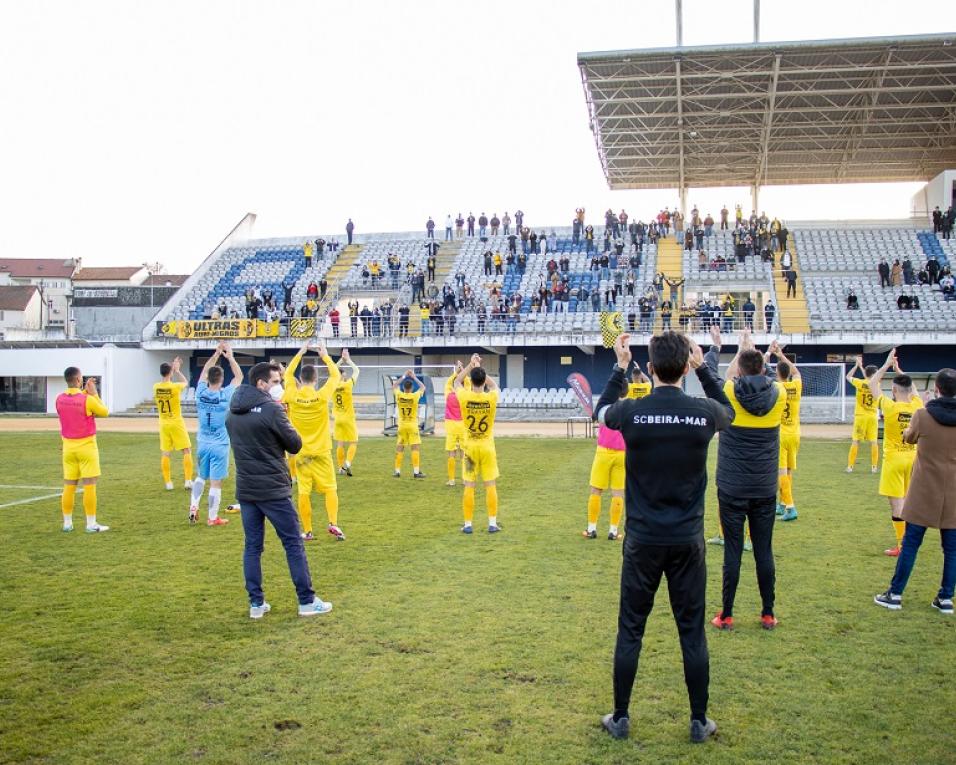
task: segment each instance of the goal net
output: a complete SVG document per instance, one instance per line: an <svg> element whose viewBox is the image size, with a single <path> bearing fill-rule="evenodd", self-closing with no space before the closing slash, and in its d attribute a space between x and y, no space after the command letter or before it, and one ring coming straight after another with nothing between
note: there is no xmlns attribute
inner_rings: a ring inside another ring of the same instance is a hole
<svg viewBox="0 0 956 765"><path fill-rule="evenodd" d="M800 363L798 368L802 378L802 398L800 410L801 423L834 423L847 421L846 369L843 363Z"/></svg>

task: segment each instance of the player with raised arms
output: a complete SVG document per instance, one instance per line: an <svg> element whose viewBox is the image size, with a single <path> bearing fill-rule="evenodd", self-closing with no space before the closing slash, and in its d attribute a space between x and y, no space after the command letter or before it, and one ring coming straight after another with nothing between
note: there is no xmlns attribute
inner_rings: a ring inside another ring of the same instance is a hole
<svg viewBox="0 0 956 765"><path fill-rule="evenodd" d="M351 467L357 450L358 436L353 396L355 383L359 380L360 368L352 361L348 350L343 348L338 363L342 377L334 389L332 399L334 420L333 437L336 442L336 458L339 474L352 477Z"/></svg>
<svg viewBox="0 0 956 765"><path fill-rule="evenodd" d="M896 546L885 550L885 555L898 558L905 529L905 522L900 515L909 485L916 454L916 444L907 443L903 437L914 412L923 406L922 400L914 393L911 378L899 368L895 347L888 355L884 363L869 380L870 393L884 417L883 452L883 462L880 475L879 494L888 498L891 511L891 517L896 538ZM893 379L891 398L882 394L881 383L883 376L891 367L896 374Z"/></svg>
<svg viewBox="0 0 956 765"><path fill-rule="evenodd" d="M400 479L405 447L409 446L411 453L410 457L413 470L413 478L425 478L425 474L420 471L420 459L421 437L418 416L418 407L425 390L422 382L410 369L392 386L395 400L397 425L396 452L393 476Z"/></svg>
<svg viewBox="0 0 956 765"><path fill-rule="evenodd" d="M857 356L854 367L846 374L846 379L856 391L852 439L849 451L846 472L852 473L855 465L860 441L865 441L870 443L871 472L876 473L879 468L878 423L878 408L869 387L869 381L876 373L878 368L874 365L863 365L863 356ZM856 370L861 370L865 376L861 379L855 376Z"/></svg>
<svg viewBox="0 0 956 765"><path fill-rule="evenodd" d="M228 521L218 516L223 480L228 477L230 444L225 422L232 396L236 388L242 381L242 372L232 353L230 346L223 340L202 369L196 391L196 404L199 427L197 436L198 454L198 475L193 481L188 521L192 524L197 522L200 504L206 481L210 481L207 526L224 526ZM232 373L232 383L225 387L223 370L218 364L220 358L226 358Z"/></svg>
<svg viewBox="0 0 956 765"><path fill-rule="evenodd" d="M462 362L456 360L453 372L445 382L444 390L445 410L444 418L445 438L445 447L447 454L447 486L454 486L457 472L457 461L462 459L463 455L462 448L464 436L460 405L454 389L455 380L463 368Z"/></svg>
<svg viewBox="0 0 956 765"><path fill-rule="evenodd" d="M498 496L496 482L499 475L494 439L494 425L499 392L499 388L481 366L481 357L473 353L470 363L460 371L455 380L455 392L461 409L464 434L463 450L464 454L463 475L464 490L462 503L464 520L463 533L471 535L475 501L475 488L477 480L482 480L485 490L489 533L497 533L502 529L497 520L498 510ZM465 386L466 375L472 385L470 391Z"/></svg>
<svg viewBox="0 0 956 765"><path fill-rule="evenodd" d="M181 411L181 399L183 391L188 387L188 381L181 371L181 359L177 356L171 363L165 362L160 365L160 372L162 380L153 386L154 399L158 410L160 430L161 470L166 490L172 490L170 455L172 451L181 451L183 455L184 486L188 490L192 488L193 466L191 451L191 443Z"/></svg>
<svg viewBox="0 0 956 765"><path fill-rule="evenodd" d="M650 379L641 369L640 365L635 360L631 373L631 380L628 384L627 389L627 398L632 399L640 399L645 397L651 393L652 387L652 383Z"/></svg>
<svg viewBox="0 0 956 765"><path fill-rule="evenodd" d="M64 377L68 388L56 398L56 410L59 418L62 441L62 461L64 477L64 486L61 502L64 532L72 532L76 489L79 481L83 486L83 505L88 533L107 532L110 526L98 524L96 519L97 501L97 480L101 473L96 435L95 417L104 418L110 414L97 393L96 380L91 377L83 384L81 371L76 367L65 368Z"/></svg>
<svg viewBox="0 0 956 765"><path fill-rule="evenodd" d="M624 503L626 476L625 458L626 446L620 431L611 429L600 422L598 430L597 446L590 473L587 509L587 529L581 534L588 539L597 539L597 523L600 516L602 493L609 488L611 492L610 517L608 540L613 541L619 539L619 526L624 508ZM622 398L637 399L643 398L650 393L651 384L647 384L648 391L639 395L632 395L634 386L643 384L634 381L637 375L644 376L636 362L632 375L632 380L623 391Z"/></svg>
<svg viewBox="0 0 956 765"><path fill-rule="evenodd" d="M346 537L338 525L339 503L331 450L332 444L330 433L329 405L334 390L341 378L340 371L329 355L323 342L315 346L308 339L290 362L283 375L284 390L281 402L288 406L290 421L302 440L302 448L296 455L298 510L304 540L313 541L311 494L313 490L324 495L328 522L327 531L339 541L344 541ZM316 351L328 370L329 379L317 390L318 370L315 365L307 364L302 366L298 382L294 374L309 349Z"/></svg>
<svg viewBox="0 0 956 765"><path fill-rule="evenodd" d="M779 502L777 506L777 513L782 521L792 521L798 518L793 497L793 476L796 466L800 443L800 404L802 397L802 378L797 366L789 362L783 355L782 347L774 340L765 354L765 364L774 356L776 360L776 376L786 395L786 401L781 418L780 433L780 447L778 471Z"/></svg>

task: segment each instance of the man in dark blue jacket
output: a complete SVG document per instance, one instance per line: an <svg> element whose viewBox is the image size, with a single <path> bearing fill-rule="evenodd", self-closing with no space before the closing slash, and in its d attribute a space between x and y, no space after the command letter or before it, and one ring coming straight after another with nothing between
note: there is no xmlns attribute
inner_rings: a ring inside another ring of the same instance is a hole
<svg viewBox="0 0 956 765"><path fill-rule="evenodd" d="M291 424L279 400L283 394L281 368L276 363L262 362L253 366L249 373L249 383L238 386L232 398L226 423L236 464L236 496L240 504L245 540L243 563L246 586L250 601L250 618L259 619L272 609L265 600L262 588L261 554L264 546L265 518L270 521L284 547L291 577L297 591L299 616L311 616L329 612L333 606L315 595L296 510L291 501L291 480L285 455L299 453L303 442Z"/></svg>
<svg viewBox="0 0 956 765"><path fill-rule="evenodd" d="M624 375L630 361L629 334L620 335L614 346L617 363L595 410L602 425L621 432L626 445L626 535L624 544L618 631L614 662L614 712L603 717L604 728L615 738L625 738L629 732L629 704L645 627L662 577L667 577L670 600L679 633L691 710L690 736L693 742L703 742L716 731L716 724L706 716L709 690L709 661L705 631L706 566L703 533L704 499L707 483L706 461L709 444L716 432L726 429L733 420L733 411L721 388L718 376L703 363L702 351L682 334L669 331L650 339L648 369L654 380L654 391L644 398L619 400L628 383ZM690 397L682 391L682 382L689 369L694 369L708 399Z"/></svg>

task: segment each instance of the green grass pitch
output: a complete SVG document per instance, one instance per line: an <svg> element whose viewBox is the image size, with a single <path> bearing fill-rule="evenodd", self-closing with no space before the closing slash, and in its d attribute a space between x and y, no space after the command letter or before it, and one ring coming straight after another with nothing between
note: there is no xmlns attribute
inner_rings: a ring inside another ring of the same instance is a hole
<svg viewBox="0 0 956 765"><path fill-rule="evenodd" d="M59 486L59 438L54 434L2 434L2 485L0 497L0 763L622 763L631 762L956 763L954 738L956 622L930 609L942 566L937 534L929 533L900 612L891 613L872 605L873 595L887 586L894 563L881 552L894 541L886 505L863 457L858 474L843 474L847 443L804 441L795 487L800 520L776 528L779 630L761 631L752 559L745 553L734 633L711 633L711 714L721 727L717 740L697 747L687 741L688 710L675 631L664 592L648 627L633 699L631 740L614 742L599 729L599 716L611 709L611 660L615 631L621 544L606 541L607 501L595 541L581 538L593 443L560 439L498 439L502 535L484 534L483 494L478 493L475 536L459 534L461 490L445 487L443 441L431 438L424 446L422 482L391 478L392 441L380 438L361 441L352 479L340 478L340 523L349 539L341 544L324 534L307 548L318 594L336 605L330 615L300 620L280 544L269 530L264 559L265 590L274 610L260 622L249 621L241 571L242 531L237 518L223 529L186 524L187 493L162 490L156 436L101 434L100 520L113 528L106 535L85 535L79 506L76 533L61 534L57 498L11 505ZM719 608L721 549L709 551L708 612ZM715 491L710 483L707 534L715 532ZM181 487L181 462L174 460L174 476Z"/></svg>

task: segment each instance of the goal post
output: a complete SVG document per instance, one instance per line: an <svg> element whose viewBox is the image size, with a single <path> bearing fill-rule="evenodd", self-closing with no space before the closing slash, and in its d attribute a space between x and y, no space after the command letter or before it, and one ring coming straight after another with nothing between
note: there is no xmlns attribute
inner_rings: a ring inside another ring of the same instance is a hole
<svg viewBox="0 0 956 765"><path fill-rule="evenodd" d="M800 412L801 423L841 423L847 421L847 400L846 365L842 363L801 363L796 365L802 378L802 398Z"/></svg>

